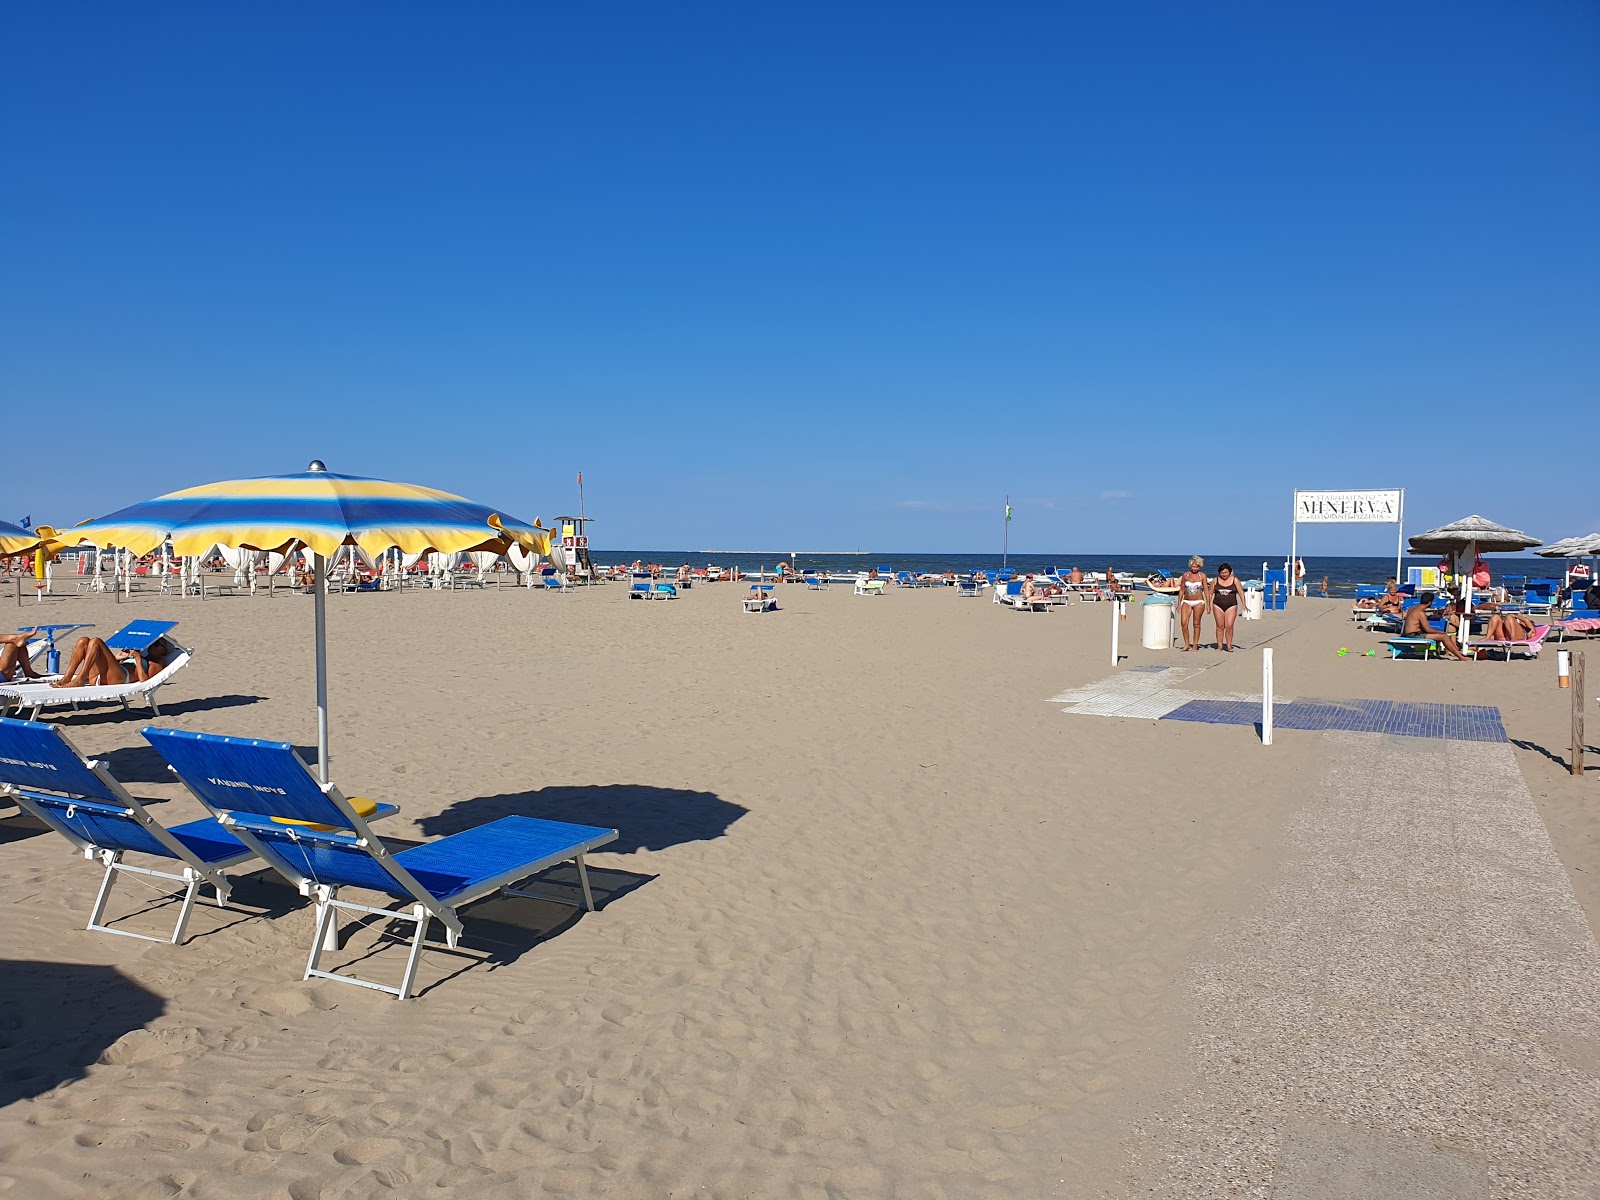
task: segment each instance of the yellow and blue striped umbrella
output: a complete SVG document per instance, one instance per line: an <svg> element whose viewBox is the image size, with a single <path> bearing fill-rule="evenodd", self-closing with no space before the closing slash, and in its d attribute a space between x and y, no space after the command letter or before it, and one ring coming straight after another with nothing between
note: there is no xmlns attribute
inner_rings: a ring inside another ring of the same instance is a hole
<svg viewBox="0 0 1600 1200"><path fill-rule="evenodd" d="M451 493L415 485L331 473L318 464L306 472L207 484L166 494L87 522L70 531L84 541L124 547L137 556L155 550L170 537L177 555L202 555L215 545L278 552L297 542L328 559L343 545L355 544L374 559L393 546L408 554L506 548L512 544L547 555L551 533Z"/></svg>
<svg viewBox="0 0 1600 1200"><path fill-rule="evenodd" d="M40 535L17 525L0 521L0 555L11 555L23 553L36 547L41 540Z"/></svg>
<svg viewBox="0 0 1600 1200"><path fill-rule="evenodd" d="M325 784L329 778L324 563L344 545L356 545L375 558L393 546L407 552L507 549L511 543L548 555L551 532L509 517L453 494L413 485L331 473L317 460L305 472L204 485L170 493L74 527L68 534L97 545L118 545L139 556L155 549L170 537L178 555L203 555L216 545L263 551L282 551L299 542L314 554L315 658L319 776Z"/></svg>

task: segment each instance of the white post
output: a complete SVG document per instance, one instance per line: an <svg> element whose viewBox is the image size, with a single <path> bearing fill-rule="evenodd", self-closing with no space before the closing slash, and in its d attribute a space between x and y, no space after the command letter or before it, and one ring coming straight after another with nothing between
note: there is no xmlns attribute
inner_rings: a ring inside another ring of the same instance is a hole
<svg viewBox="0 0 1600 1200"><path fill-rule="evenodd" d="M1403 522L1405 489L1401 488L1400 493L1399 510L1397 516L1397 546L1396 583L1397 587L1404 584L1405 580L1402 574L1402 566L1404 545Z"/></svg>
<svg viewBox="0 0 1600 1200"><path fill-rule="evenodd" d="M1288 598L1295 596L1296 577L1295 571L1298 560L1297 542L1298 522L1298 490L1294 490L1294 498L1293 517L1291 527L1291 553L1285 572Z"/></svg>
<svg viewBox="0 0 1600 1200"><path fill-rule="evenodd" d="M1111 664L1114 668L1119 663L1119 632L1121 601L1114 598L1109 606L1111 610Z"/></svg>
<svg viewBox="0 0 1600 1200"><path fill-rule="evenodd" d="M1263 746L1271 746L1273 738L1273 651L1271 647L1263 648L1262 670L1263 675L1262 728L1261 737Z"/></svg>
<svg viewBox="0 0 1600 1200"><path fill-rule="evenodd" d="M329 781L326 658L326 597L324 585L326 566L324 557L314 552L313 559L316 693L318 744L318 769L320 782L326 785Z"/></svg>

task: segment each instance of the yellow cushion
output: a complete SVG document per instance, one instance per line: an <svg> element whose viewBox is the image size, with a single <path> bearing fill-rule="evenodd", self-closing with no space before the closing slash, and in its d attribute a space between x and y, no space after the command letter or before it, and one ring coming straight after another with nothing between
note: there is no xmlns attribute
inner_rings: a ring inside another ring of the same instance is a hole
<svg viewBox="0 0 1600 1200"><path fill-rule="evenodd" d="M345 797L358 816L365 818L371 816L377 808L377 802L364 797ZM289 825L301 826L324 831L335 830L340 827L330 825L279 817L273 817L274 822Z"/></svg>

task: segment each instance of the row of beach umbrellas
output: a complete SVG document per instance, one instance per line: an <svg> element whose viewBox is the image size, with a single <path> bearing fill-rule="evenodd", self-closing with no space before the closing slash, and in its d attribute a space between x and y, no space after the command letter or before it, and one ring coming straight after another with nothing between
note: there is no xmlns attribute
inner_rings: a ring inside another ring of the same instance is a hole
<svg viewBox="0 0 1600 1200"><path fill-rule="evenodd" d="M155 550L170 540L176 555L202 555L215 546L281 554L297 543L311 551L314 577L314 629L319 779L329 782L325 574L328 562L345 546L356 546L375 559L393 547L406 554L520 550L531 554L549 555L551 531L450 493L417 485L333 473L314 460L304 472L208 484L169 493L54 534L51 542L120 546L137 557ZM41 534L0 522L0 554L15 554L33 550L46 540Z"/></svg>

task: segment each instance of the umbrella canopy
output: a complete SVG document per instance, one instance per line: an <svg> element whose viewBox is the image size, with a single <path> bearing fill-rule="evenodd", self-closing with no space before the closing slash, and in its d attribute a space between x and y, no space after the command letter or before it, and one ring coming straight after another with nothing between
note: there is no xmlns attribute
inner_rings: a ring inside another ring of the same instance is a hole
<svg viewBox="0 0 1600 1200"><path fill-rule="evenodd" d="M306 472L208 484L163 495L82 524L72 531L88 542L123 546L137 556L158 548L170 535L176 555L200 555L215 545L278 552L297 541L328 559L344 544L355 544L375 558L394 545L406 552L505 549L510 543L547 553L550 533L453 494L421 486L331 473L316 463Z"/></svg>
<svg viewBox="0 0 1600 1200"><path fill-rule="evenodd" d="M1410 538L1409 544L1412 551L1420 554L1453 553L1473 544L1480 552L1508 552L1540 546L1540 540L1521 531L1510 528L1477 515L1473 515Z"/></svg>
<svg viewBox="0 0 1600 1200"><path fill-rule="evenodd" d="M1600 555L1600 533L1563 539L1535 552L1540 556L1548 558L1579 558Z"/></svg>
<svg viewBox="0 0 1600 1200"><path fill-rule="evenodd" d="M13 555L34 549L39 543L41 539L40 535L23 527L6 522L0 521L0 555Z"/></svg>
<svg viewBox="0 0 1600 1200"><path fill-rule="evenodd" d="M139 556L171 540L178 555L200 555L217 546L276 552L300 542L311 550L313 558L319 777L328 783L325 561L345 545L356 545L374 557L395 546L408 553L493 549L501 552L513 544L548 554L551 533L450 493L413 485L330 473L320 461L313 461L305 472L204 485L171 493L76 526L70 533L97 545L116 544Z"/></svg>

